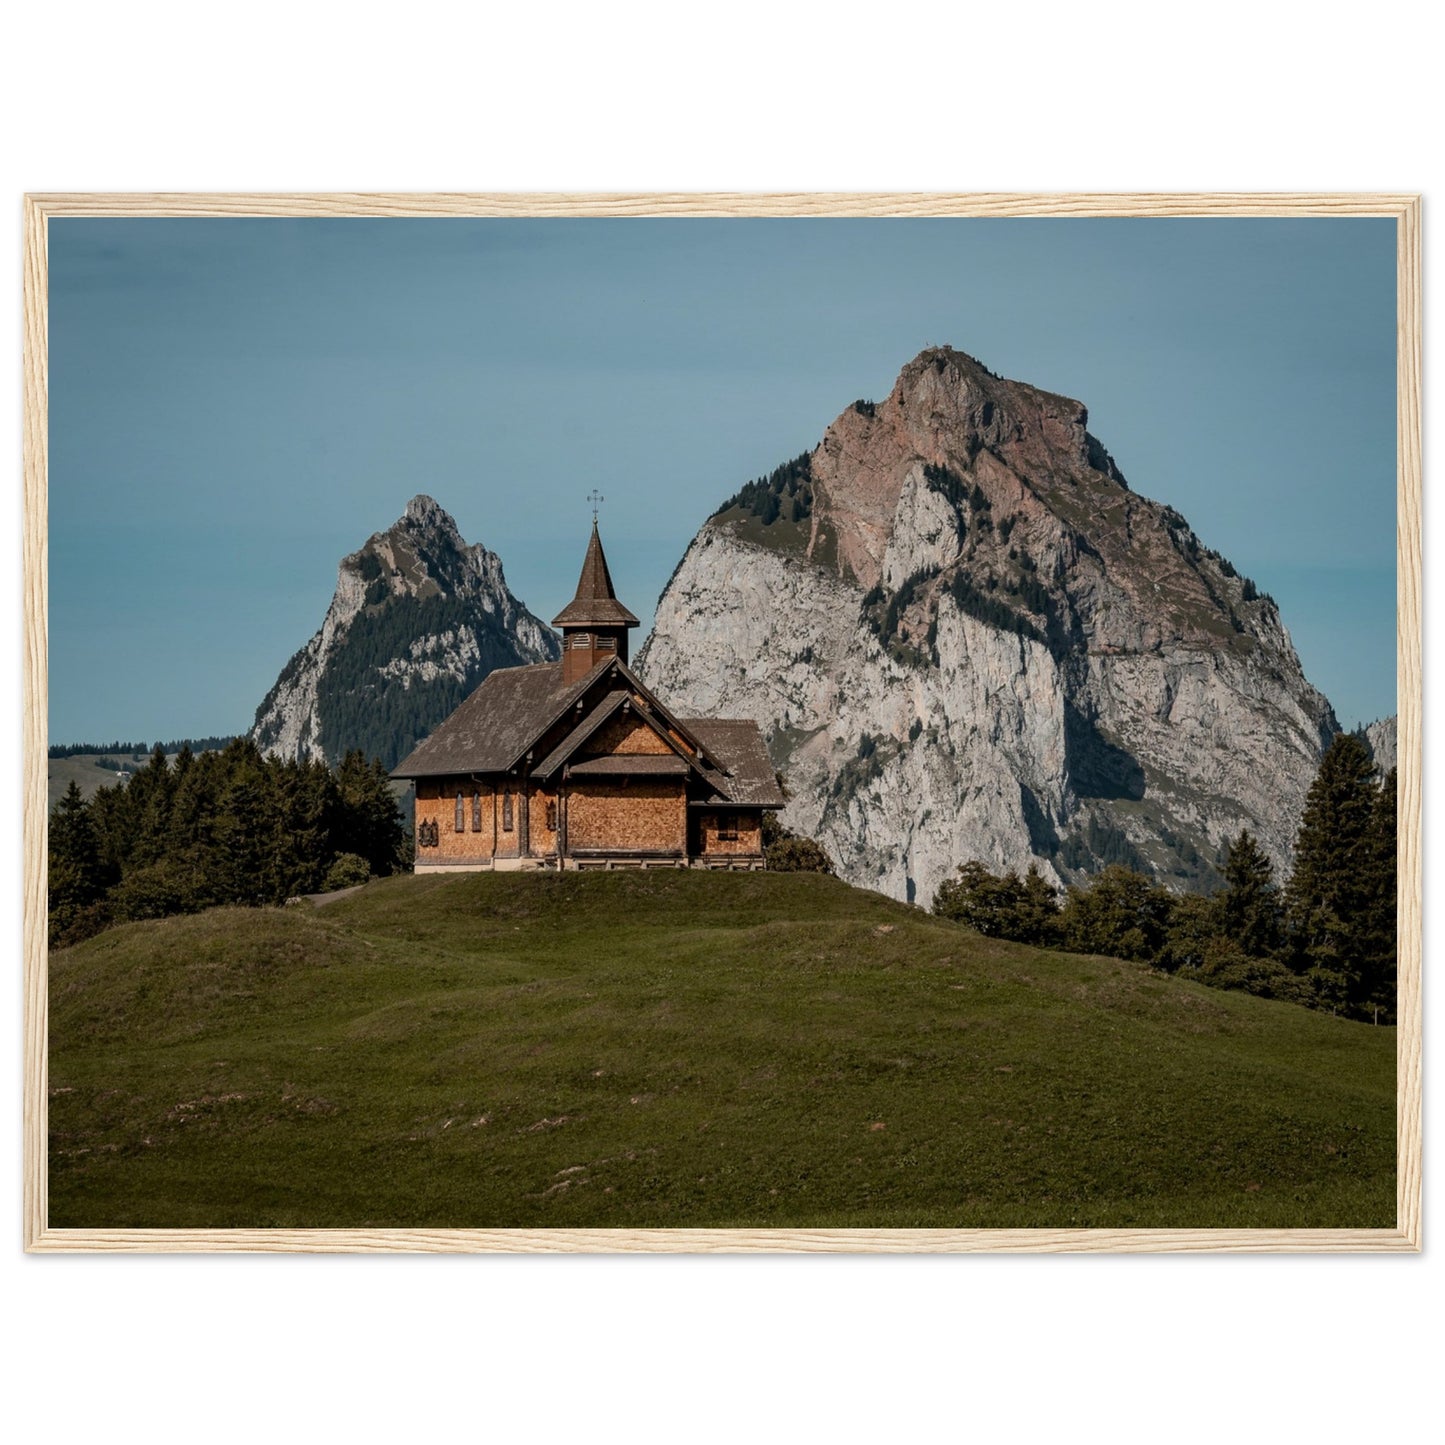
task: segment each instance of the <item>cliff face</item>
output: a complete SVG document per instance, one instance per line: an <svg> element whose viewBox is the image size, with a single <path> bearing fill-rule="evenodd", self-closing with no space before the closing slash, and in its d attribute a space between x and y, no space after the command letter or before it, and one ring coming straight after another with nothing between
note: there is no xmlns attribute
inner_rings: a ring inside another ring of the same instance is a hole
<svg viewBox="0 0 1445 1445"><path fill-rule="evenodd" d="M1398 719L1396 715L1370 723L1364 730L1365 740L1381 777L1398 766Z"/></svg>
<svg viewBox="0 0 1445 1445"><path fill-rule="evenodd" d="M258 709L252 735L265 751L285 757L339 759L349 748L358 747L391 765L434 727L494 669L556 659L560 654L557 636L519 602L506 586L500 559L479 544L467 546L452 519L432 498L418 495L395 524L340 561L336 592L320 629L290 660Z"/></svg>
<svg viewBox="0 0 1445 1445"><path fill-rule="evenodd" d="M1201 542L1178 512L1132 493L1077 402L997 377L962 352L938 348L911 361L884 402L854 404L833 423L816 450L741 491L696 536L662 598L638 668L679 710L756 718L793 795L784 821L820 838L850 881L925 903L960 861L1023 869L1032 861L1060 882L1118 860L1179 884L1207 882L1225 840L1247 826L1284 870L1305 794L1336 722L1327 701L1307 682L1273 601Z"/></svg>

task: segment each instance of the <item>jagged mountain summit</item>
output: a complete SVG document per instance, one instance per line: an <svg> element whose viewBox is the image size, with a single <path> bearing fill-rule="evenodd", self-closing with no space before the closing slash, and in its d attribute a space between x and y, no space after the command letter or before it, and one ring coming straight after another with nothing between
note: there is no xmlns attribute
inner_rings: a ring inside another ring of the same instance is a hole
<svg viewBox="0 0 1445 1445"><path fill-rule="evenodd" d="M335 594L320 629L289 661L258 709L251 735L265 751L286 757L338 759L355 746L391 766L447 715L494 669L555 660L561 655L557 636L519 601L507 587L500 559L480 544L467 545L450 515L428 496L417 495L396 523L341 560Z"/></svg>
<svg viewBox="0 0 1445 1445"><path fill-rule="evenodd" d="M1308 683L1274 601L1199 539L1179 512L1136 494L1095 436L1082 403L999 377L964 352L936 347L909 362L884 402L857 401L829 426L820 446L742 489L699 530L664 593L637 667L649 683L697 713L722 710L757 720L793 795L783 821L820 839L850 881L924 903L962 860L1021 869L1032 863L1062 882L1117 860L1180 884L1209 884L1226 839L1248 826L1280 869L1286 869L1304 796L1337 723L1327 700Z"/></svg>

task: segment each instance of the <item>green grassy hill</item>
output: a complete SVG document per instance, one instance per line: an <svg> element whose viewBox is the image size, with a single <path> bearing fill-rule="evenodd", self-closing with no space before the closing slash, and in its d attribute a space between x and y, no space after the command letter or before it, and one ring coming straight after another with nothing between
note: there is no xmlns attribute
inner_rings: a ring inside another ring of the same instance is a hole
<svg viewBox="0 0 1445 1445"><path fill-rule="evenodd" d="M1394 1033L1278 1003L1207 990L1130 964L995 943L910 908L818 875L666 873L396 877L320 909L226 910L115 929L50 959L51 1226L1389 1226L1395 1221Z"/></svg>

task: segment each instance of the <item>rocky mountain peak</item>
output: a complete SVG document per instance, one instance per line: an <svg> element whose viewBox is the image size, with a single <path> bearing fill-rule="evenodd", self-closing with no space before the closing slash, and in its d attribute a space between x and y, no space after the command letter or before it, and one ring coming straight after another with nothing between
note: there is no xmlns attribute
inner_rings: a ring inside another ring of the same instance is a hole
<svg viewBox="0 0 1445 1445"><path fill-rule="evenodd" d="M430 495L418 494L407 503L403 515L393 527L398 527L410 522L423 527L448 531L459 536L454 520Z"/></svg>
<svg viewBox="0 0 1445 1445"><path fill-rule="evenodd" d="M664 594L639 665L659 691L693 710L754 717L795 791L787 821L821 838L850 879L925 901L954 864L969 858L1022 869L1032 860L1061 880L1104 862L1126 861L1166 877L1208 882L1224 841L1246 825L1286 865L1301 801L1336 722L1327 702L1307 683L1273 600L1199 539L1179 512L1132 491L1076 400L998 376L966 352L935 346L906 363L886 399L854 402L829 425L819 447L740 489L702 528Z"/></svg>
<svg viewBox="0 0 1445 1445"><path fill-rule="evenodd" d="M440 721L494 668L551 660L561 655L557 636L527 609L507 588L500 558L480 544L467 545L451 515L429 496L417 494L390 528L372 534L362 546L340 560L334 597L319 630L291 659L258 709L252 735L266 751L289 757L338 759L348 748L359 747L391 764Z"/></svg>

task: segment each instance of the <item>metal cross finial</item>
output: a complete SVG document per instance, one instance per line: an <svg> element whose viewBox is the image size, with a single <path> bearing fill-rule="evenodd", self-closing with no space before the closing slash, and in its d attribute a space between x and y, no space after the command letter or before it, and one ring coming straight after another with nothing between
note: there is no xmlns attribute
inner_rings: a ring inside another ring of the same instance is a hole
<svg viewBox="0 0 1445 1445"><path fill-rule="evenodd" d="M591 503L594 516L594 523L597 521L599 504L605 501L605 497L600 492L594 488L592 492L588 494L587 500Z"/></svg>

